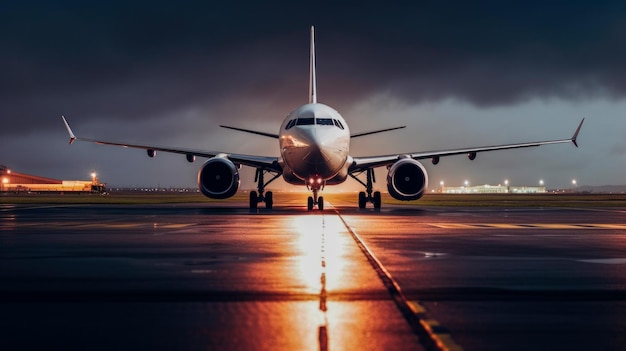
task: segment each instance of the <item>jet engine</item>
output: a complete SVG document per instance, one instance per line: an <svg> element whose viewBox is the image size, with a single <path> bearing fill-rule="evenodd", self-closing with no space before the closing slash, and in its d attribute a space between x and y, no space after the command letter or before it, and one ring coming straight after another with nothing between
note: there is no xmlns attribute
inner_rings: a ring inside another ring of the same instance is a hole
<svg viewBox="0 0 626 351"><path fill-rule="evenodd" d="M410 158L404 158L394 163L389 169L387 179L387 187L390 195L395 199L405 201L416 200L422 197L428 185L428 178L427 173L422 164L415 160Z"/></svg>
<svg viewBox="0 0 626 351"><path fill-rule="evenodd" d="M198 184L199 188L204 195L210 198L217 199L225 199L233 196L238 190L240 183L238 169L234 163L228 159L223 157L215 157L210 159L203 165L198 174Z"/></svg>

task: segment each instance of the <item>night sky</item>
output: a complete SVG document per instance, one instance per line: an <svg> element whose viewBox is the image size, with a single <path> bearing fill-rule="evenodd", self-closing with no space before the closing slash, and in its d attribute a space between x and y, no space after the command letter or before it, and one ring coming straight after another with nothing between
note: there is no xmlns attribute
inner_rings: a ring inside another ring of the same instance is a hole
<svg viewBox="0 0 626 351"><path fill-rule="evenodd" d="M580 185L626 184L626 1L550 1L497 1L369 2L272 2L142 1L129 4L125 1L22 1L0 5L0 163L20 172L62 179L89 179L93 170L110 186L195 186L196 175L204 160L189 164L182 155L160 153L152 159L144 151L76 142L70 146L60 115L65 115L77 135L108 140L274 156L280 154L276 140L218 128L224 124L276 133L285 115L308 100L309 28L316 26L318 100L339 110L354 132L404 125L403 130L352 140L351 155L360 156L569 138L583 116L587 118L579 137L580 149L568 144L479 154L474 162L462 156L444 157L438 166L425 162L433 188L442 180L449 185L503 183L506 178L513 185L537 185L541 178L549 188L570 187L573 178ZM243 187L252 184L253 171L243 171ZM379 188L384 188L385 169L378 169ZM349 179L343 189L357 189L356 183Z"/></svg>

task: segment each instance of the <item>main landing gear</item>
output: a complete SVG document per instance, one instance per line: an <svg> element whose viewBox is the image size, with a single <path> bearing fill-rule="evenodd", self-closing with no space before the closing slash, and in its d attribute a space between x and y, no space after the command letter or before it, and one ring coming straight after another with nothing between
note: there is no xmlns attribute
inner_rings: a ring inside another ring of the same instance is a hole
<svg viewBox="0 0 626 351"><path fill-rule="evenodd" d="M380 209L382 204L381 195L380 191L373 192L373 184L375 181L374 169L369 168L365 171L366 173L366 184L354 175L350 174L351 177L360 183L366 188L366 192L359 192L358 205L360 209L364 209L369 201L372 203L375 209Z"/></svg>
<svg viewBox="0 0 626 351"><path fill-rule="evenodd" d="M255 175L255 182L257 182L257 191L251 191L249 195L249 203L250 209L256 209L261 201L265 203L267 209L272 209L273 205L273 193L270 191L265 192L264 190L267 185L276 179L281 175L276 173L268 182L264 182L264 173L272 173L269 171L267 171L261 168L257 168Z"/></svg>

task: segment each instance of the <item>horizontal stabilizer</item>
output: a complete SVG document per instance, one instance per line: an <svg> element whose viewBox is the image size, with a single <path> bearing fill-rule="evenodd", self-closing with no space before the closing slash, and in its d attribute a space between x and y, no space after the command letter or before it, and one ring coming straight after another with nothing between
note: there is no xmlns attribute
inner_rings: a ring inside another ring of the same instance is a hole
<svg viewBox="0 0 626 351"><path fill-rule="evenodd" d="M407 126L400 126L398 127L388 128L386 129L363 132L351 134L351 138L354 138L369 135L384 132L391 131L404 128Z"/></svg>
<svg viewBox="0 0 626 351"><path fill-rule="evenodd" d="M251 130L240 128L222 125L220 125L220 127L228 129L235 130L248 133L260 135L277 139L279 138L278 134L269 133L258 131Z"/></svg>

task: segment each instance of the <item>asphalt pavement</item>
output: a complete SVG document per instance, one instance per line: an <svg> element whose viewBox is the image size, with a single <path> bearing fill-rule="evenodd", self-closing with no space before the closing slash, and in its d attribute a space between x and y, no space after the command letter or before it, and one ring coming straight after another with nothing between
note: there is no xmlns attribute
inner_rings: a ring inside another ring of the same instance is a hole
<svg viewBox="0 0 626 351"><path fill-rule="evenodd" d="M355 204L329 201L325 212L308 212L300 199L277 201L274 210L249 210L244 203L149 205L0 205L0 343L2 350L61 349L312 350L414 350L438 348L485 350L626 349L626 228L626 209L575 208L451 208L387 205L381 210L357 210ZM435 347L424 330L442 344Z"/></svg>

